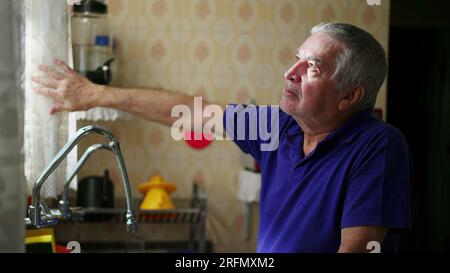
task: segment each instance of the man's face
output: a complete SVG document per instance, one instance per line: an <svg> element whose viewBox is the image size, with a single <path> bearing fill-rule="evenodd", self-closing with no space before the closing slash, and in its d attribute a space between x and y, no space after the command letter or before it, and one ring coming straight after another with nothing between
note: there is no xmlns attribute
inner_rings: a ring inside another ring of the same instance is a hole
<svg viewBox="0 0 450 273"><path fill-rule="evenodd" d="M313 34L304 42L298 50L296 63L285 73L285 86L283 90L280 106L283 111L291 115L298 120L303 121L307 120L317 122L321 122L331 120L338 110L338 103L342 94L336 89L336 85L331 79L336 67L336 57L341 51L343 47L341 43L337 41L325 34Z"/></svg>

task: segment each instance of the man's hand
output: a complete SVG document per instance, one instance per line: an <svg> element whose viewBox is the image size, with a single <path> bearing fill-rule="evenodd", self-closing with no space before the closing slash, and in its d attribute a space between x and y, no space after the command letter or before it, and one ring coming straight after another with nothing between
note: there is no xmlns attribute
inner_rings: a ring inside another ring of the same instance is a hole
<svg viewBox="0 0 450 273"><path fill-rule="evenodd" d="M39 77L32 77L32 81L38 85L33 91L38 94L51 98L54 101L50 111L50 114L54 114L61 111L80 111L88 109L95 106L94 96L97 88L98 90L102 87L95 84L90 81L70 68L67 64L60 60L55 60L55 64L61 68L61 71L49 67L44 65L39 66L39 70L45 74Z"/></svg>

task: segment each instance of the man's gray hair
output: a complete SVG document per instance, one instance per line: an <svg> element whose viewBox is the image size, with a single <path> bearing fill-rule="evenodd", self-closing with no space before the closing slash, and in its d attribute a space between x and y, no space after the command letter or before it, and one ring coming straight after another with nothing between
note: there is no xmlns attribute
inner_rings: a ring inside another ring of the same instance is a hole
<svg viewBox="0 0 450 273"><path fill-rule="evenodd" d="M336 63L336 70L331 79L337 83L337 89L342 90L348 89L360 83L365 88L365 95L359 105L357 110L373 109L375 104L378 92L385 79L387 71L387 64L385 51L381 45L371 34L364 30L352 25L343 23L322 23L311 28L311 34L320 33L326 34L344 44L344 50L337 56Z"/></svg>

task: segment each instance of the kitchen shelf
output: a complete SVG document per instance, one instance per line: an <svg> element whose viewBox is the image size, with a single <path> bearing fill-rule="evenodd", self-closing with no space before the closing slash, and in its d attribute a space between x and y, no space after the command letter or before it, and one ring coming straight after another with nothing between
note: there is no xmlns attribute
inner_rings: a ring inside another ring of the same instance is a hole
<svg viewBox="0 0 450 273"><path fill-rule="evenodd" d="M206 207L202 206L197 208L185 208L165 210L141 210L138 208L135 210L138 223L200 223L202 220L202 216ZM125 223L126 209L122 208L81 208L83 209L73 211L72 220L68 221L79 222L100 222L121 223ZM133 204L138 204L141 202L137 200Z"/></svg>
<svg viewBox="0 0 450 273"><path fill-rule="evenodd" d="M138 231L140 231L139 224L186 224L190 226L189 233L189 237L185 242L189 245L191 250L198 252L205 252L206 248L206 241L205 237L206 229L206 212L207 206L206 195L194 183L193 192L193 197L191 200L185 199L173 199L177 209L149 210L140 210L139 207L142 199L135 199L133 203L138 223ZM95 223L106 223L121 224L125 225L126 213L126 204L125 200L115 200L115 208L72 208L72 218L69 220L62 220L60 224Z"/></svg>

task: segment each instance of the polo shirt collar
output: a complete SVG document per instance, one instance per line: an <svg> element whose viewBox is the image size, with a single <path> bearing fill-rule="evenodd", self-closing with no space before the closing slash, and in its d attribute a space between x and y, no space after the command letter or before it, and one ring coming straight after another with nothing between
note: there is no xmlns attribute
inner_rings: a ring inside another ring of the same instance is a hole
<svg viewBox="0 0 450 273"><path fill-rule="evenodd" d="M363 122L367 122L371 120L374 121L376 120L372 117L372 110L364 110L354 114L338 128L329 135L321 142L331 142L337 145L346 144L352 142L356 136L357 130L355 130L358 125ZM303 136L303 132L299 124L292 117L291 122L295 123L288 127L286 134L291 143L296 138L298 138L299 134Z"/></svg>
<svg viewBox="0 0 450 273"><path fill-rule="evenodd" d="M375 121L375 118L372 117L372 110L364 110L354 114L342 125L326 137L325 141L334 143L337 145L347 144L352 142L355 138L359 131L357 129L361 123L366 123L370 121Z"/></svg>

